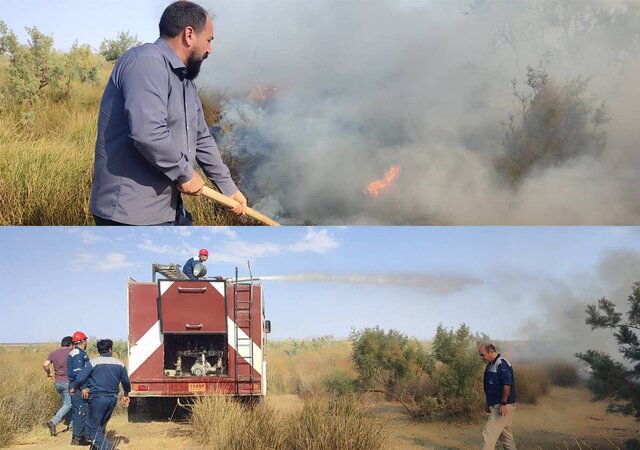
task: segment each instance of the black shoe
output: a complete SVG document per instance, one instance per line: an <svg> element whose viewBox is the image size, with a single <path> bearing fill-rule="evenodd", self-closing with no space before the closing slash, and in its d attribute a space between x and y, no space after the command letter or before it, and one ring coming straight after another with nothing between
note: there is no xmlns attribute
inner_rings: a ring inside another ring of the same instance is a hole
<svg viewBox="0 0 640 450"><path fill-rule="evenodd" d="M49 421L47 424L51 436L55 436L57 435L56 426L53 422Z"/></svg>
<svg viewBox="0 0 640 450"><path fill-rule="evenodd" d="M80 445L87 446L91 446L92 444L92 442L90 440L83 436L80 440Z"/></svg>
<svg viewBox="0 0 640 450"><path fill-rule="evenodd" d="M85 438L83 437L81 437L73 436L71 441L70 445L75 446L82 446L86 445L84 442Z"/></svg>

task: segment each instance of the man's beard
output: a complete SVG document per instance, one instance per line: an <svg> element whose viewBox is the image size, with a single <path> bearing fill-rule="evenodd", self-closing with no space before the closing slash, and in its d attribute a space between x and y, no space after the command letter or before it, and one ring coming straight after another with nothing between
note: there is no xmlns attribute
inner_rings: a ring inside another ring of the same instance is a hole
<svg viewBox="0 0 640 450"><path fill-rule="evenodd" d="M190 80L195 79L199 74L202 63L207 57L208 55L205 53L201 58L197 57L195 51L192 51L189 56L186 65L186 78Z"/></svg>

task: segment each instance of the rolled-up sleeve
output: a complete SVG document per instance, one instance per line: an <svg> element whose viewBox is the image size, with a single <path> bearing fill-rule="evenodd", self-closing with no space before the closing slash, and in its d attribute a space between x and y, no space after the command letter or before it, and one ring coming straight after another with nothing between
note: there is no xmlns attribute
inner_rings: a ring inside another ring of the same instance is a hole
<svg viewBox="0 0 640 450"><path fill-rule="evenodd" d="M168 126L167 119L169 88L168 74L164 63L161 59L151 56L140 56L130 62L126 75L122 79L121 89L124 97L124 109L129 125L129 135L138 151L155 167L173 181L184 182L190 180L193 175L193 169L182 150L178 148Z"/></svg>
<svg viewBox="0 0 640 450"><path fill-rule="evenodd" d="M196 95L197 107L197 122L196 160L207 176L211 181L215 183L222 193L228 196L235 194L238 189L231 176L229 169L223 162L217 145L206 123L200 99Z"/></svg>

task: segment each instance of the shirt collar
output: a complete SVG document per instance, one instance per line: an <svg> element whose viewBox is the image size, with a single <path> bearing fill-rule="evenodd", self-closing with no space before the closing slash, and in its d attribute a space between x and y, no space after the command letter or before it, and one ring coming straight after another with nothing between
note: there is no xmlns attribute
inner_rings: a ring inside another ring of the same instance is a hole
<svg viewBox="0 0 640 450"><path fill-rule="evenodd" d="M490 364L490 366L493 366L500 357L501 355L499 352L496 357Z"/></svg>
<svg viewBox="0 0 640 450"><path fill-rule="evenodd" d="M161 37L154 42L154 45L158 46L167 58L169 62L173 69L186 69L184 64L164 39Z"/></svg>
<svg viewBox="0 0 640 450"><path fill-rule="evenodd" d="M100 356L103 357L112 357L112 354L108 352L104 352L106 353L101 353Z"/></svg>

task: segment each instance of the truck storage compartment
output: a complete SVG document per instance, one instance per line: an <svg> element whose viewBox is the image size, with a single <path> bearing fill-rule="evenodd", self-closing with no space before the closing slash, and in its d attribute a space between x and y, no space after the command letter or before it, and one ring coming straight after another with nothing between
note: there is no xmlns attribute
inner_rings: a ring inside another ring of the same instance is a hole
<svg viewBox="0 0 640 450"><path fill-rule="evenodd" d="M194 377L217 376L228 376L228 370L227 339L225 334L170 334L164 336L164 375L168 377Z"/></svg>
<svg viewBox="0 0 640 450"><path fill-rule="evenodd" d="M227 332L225 294L225 282L185 281L176 282L168 280L158 280L160 295L158 309L161 329L162 333L218 333L223 334Z"/></svg>

